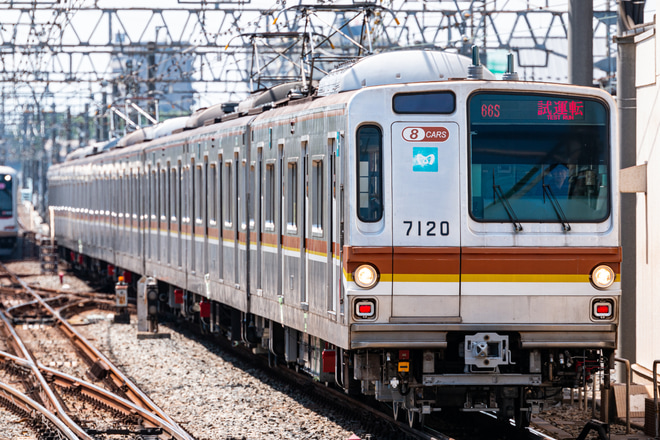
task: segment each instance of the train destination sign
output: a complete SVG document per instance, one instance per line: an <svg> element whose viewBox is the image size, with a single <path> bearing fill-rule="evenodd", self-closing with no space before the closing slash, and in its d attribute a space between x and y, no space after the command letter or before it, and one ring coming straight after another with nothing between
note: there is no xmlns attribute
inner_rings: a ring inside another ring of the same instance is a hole
<svg viewBox="0 0 660 440"><path fill-rule="evenodd" d="M601 124L609 117L605 106L597 99L577 95L541 94L534 94L522 92L479 92L469 98L469 114L471 123L503 125L512 123L517 124L586 125Z"/></svg>
<svg viewBox="0 0 660 440"><path fill-rule="evenodd" d="M482 101L480 109L482 119L531 120L566 121L584 120L585 116L585 107L583 101L562 99L543 98L535 100Z"/></svg>

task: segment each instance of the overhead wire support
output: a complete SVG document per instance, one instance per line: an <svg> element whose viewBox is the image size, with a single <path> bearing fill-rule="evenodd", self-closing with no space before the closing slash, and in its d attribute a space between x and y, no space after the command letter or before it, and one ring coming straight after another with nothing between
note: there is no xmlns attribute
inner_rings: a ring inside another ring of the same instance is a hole
<svg viewBox="0 0 660 440"><path fill-rule="evenodd" d="M89 96L110 95L110 103L131 86L133 95L146 93L145 89L170 95L160 100L164 105L177 97L177 83L186 83L197 100L196 106L211 105L219 99L239 100L255 89L275 85L278 80L294 80L292 72L307 85L342 62L390 48L424 47L463 52L474 42L481 46L484 65L496 49L516 52L521 79L561 80L567 56L555 42L567 39L567 11L558 9L560 2L528 0L529 8L513 7L493 9L494 2L478 0L431 2L392 0L378 4L374 2L307 4L286 6L283 2L264 8L251 1L163 0L157 8L137 6L119 7L111 0L13 0L0 4L0 25L4 30L0 35L0 83L11 83L15 99L5 98L5 125L8 132L22 123L22 113L26 103L40 100L40 108L72 106L74 115L80 113L86 104L75 87L82 83L88 84ZM245 30L274 29L270 39ZM127 59L144 68L128 72L125 66ZM147 65L155 66L149 79L145 73ZM609 29L614 25L599 20L600 26ZM613 44L606 37L595 35L607 45ZM176 103L183 113L193 109ZM554 65L558 74L537 73L552 70ZM26 92L28 85L37 93ZM147 61L156 52L154 62ZM615 77L610 69L608 78Z"/></svg>

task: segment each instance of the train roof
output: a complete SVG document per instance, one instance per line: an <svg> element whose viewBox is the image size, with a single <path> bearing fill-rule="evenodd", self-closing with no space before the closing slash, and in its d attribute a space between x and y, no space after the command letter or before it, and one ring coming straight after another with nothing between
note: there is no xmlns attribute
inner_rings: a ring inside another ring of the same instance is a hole
<svg viewBox="0 0 660 440"><path fill-rule="evenodd" d="M17 171L13 168L8 166L2 165L0 165L0 174L5 174L16 175L17 173Z"/></svg>
<svg viewBox="0 0 660 440"><path fill-rule="evenodd" d="M409 50L387 52L363 58L334 70L319 81L318 96L324 96L349 91L371 86L436 81L445 81L451 79L464 79L468 77L468 68L472 63L471 59L463 55L441 51ZM483 79L490 80L496 79L492 73L484 68L483 73Z"/></svg>
<svg viewBox="0 0 660 440"><path fill-rule="evenodd" d="M311 90L316 89L319 97L334 95L367 87L395 84L426 82L468 78L472 60L468 57L455 53L433 50L401 50L371 55L343 65L332 71L318 82L314 81ZM302 91L309 85L300 81L280 84L269 89L256 92L240 103L223 103L199 109L190 115L170 119L153 126L143 127L122 137L75 150L67 156L66 161L78 159L118 148L122 148L144 143L160 138L185 131L192 130L249 114L255 114L274 108L284 106L290 101L302 97ZM495 76L484 67L481 79L494 80Z"/></svg>

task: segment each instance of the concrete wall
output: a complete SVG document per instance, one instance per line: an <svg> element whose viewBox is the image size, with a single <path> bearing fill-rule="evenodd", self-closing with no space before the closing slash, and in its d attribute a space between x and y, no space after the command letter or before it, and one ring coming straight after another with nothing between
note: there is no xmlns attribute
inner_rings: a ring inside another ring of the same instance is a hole
<svg viewBox="0 0 660 440"><path fill-rule="evenodd" d="M635 306L636 324L635 362L641 368L651 370L654 359L660 359L660 84L658 76L660 69L660 48L655 33L655 28L635 36L636 63L635 85L637 90L636 161L638 167L634 170L627 170L637 179L636 198L636 296Z"/></svg>

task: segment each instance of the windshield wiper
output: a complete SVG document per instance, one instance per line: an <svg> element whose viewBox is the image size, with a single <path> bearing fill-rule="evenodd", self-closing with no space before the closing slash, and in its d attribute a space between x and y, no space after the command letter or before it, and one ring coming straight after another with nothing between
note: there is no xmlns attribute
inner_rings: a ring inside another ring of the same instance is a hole
<svg viewBox="0 0 660 440"><path fill-rule="evenodd" d="M517 218L513 209L506 198L505 198L500 186L494 184L493 187L494 192L501 202L508 216L513 224L514 232L520 232L524 229Z"/></svg>
<svg viewBox="0 0 660 440"><path fill-rule="evenodd" d="M571 230L571 227L567 220L567 219L558 201L554 195L549 185L543 183L543 190L545 195L546 193L556 214L562 225L563 231L567 232Z"/></svg>

